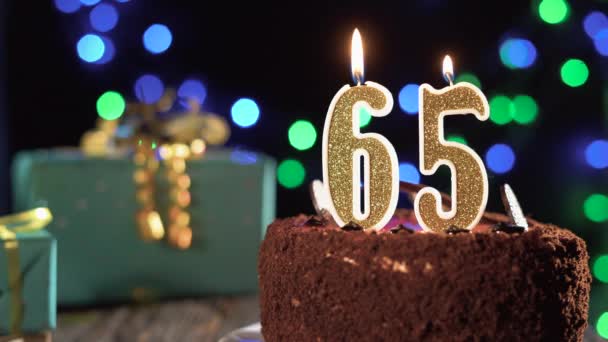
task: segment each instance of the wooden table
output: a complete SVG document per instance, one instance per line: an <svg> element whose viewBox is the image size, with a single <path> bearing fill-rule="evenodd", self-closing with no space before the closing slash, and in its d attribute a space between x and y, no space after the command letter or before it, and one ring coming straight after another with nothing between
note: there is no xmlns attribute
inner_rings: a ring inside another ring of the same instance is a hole
<svg viewBox="0 0 608 342"><path fill-rule="evenodd" d="M209 341L217 342L219 338L231 331L246 325L259 321L258 298L254 296L237 298L217 298L174 301L159 303L117 306L110 308L60 312L58 320L58 326L53 335L53 341L69 342L82 341L112 342L177 341Z"/></svg>

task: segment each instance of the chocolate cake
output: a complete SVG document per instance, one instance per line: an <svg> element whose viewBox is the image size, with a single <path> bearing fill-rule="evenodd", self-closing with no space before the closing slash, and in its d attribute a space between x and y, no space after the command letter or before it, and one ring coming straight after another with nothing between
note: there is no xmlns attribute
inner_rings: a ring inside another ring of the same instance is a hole
<svg viewBox="0 0 608 342"><path fill-rule="evenodd" d="M262 331L266 342L287 341L581 341L586 327L591 278L588 266L588 256L584 241L571 232L553 225L528 220L530 227L528 231L507 224L507 216L486 213L496 222L483 222L470 232L455 228L448 233L429 233L417 231L414 213L399 209L392 223L394 227L379 232L363 230L355 224L340 228L318 216L300 216L277 220L269 226L259 257L259 272Z"/></svg>

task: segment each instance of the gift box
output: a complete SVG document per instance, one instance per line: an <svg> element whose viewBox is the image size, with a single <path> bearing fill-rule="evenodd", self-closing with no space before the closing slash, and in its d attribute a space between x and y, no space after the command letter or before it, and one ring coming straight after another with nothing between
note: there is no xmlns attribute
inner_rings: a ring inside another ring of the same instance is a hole
<svg viewBox="0 0 608 342"><path fill-rule="evenodd" d="M14 203L19 209L42 203L53 211L55 219L47 228L57 239L60 247L58 255L58 301L60 305L77 305L138 299L248 293L257 290L256 264L258 247L266 227L275 216L275 160L260 153L232 149L208 150L203 159L188 161L187 169L190 176L192 245L183 251L161 241L147 241L139 234L135 217L138 209L133 178L135 164L129 157L93 158L83 156L79 151L55 149L20 152L13 163ZM169 199L162 168L157 173L156 196L160 214L165 214Z"/></svg>
<svg viewBox="0 0 608 342"><path fill-rule="evenodd" d="M0 290L0 335L5 335L21 333L41 333L55 328L56 322L56 241L46 230L23 233L17 233L15 239L6 239L0 240Z"/></svg>

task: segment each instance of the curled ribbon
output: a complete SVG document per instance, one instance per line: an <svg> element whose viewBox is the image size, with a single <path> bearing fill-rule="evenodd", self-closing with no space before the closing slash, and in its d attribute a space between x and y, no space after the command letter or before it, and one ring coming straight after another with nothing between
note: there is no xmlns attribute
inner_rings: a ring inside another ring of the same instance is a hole
<svg viewBox="0 0 608 342"><path fill-rule="evenodd" d="M17 234L23 234L41 230L52 221L52 215L49 209L44 207L38 208L15 214L0 217L0 238L4 243L4 248L7 255L8 277L8 282L10 298L10 334L20 334L24 314L23 309L23 300L22 295L23 279L20 267L19 254L19 246L17 238Z"/></svg>

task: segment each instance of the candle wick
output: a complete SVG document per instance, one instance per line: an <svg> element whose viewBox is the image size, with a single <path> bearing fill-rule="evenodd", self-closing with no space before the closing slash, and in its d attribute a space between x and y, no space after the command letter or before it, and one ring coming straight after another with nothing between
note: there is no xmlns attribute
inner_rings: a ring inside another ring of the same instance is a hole
<svg viewBox="0 0 608 342"><path fill-rule="evenodd" d="M453 86L454 82L453 84L453 74L451 73L445 73L444 75L444 80L445 78L446 82L448 82L450 86Z"/></svg>
<svg viewBox="0 0 608 342"><path fill-rule="evenodd" d="M356 73L353 75L353 79L357 86L362 86L360 85L364 82L362 82L362 75L358 74L360 73Z"/></svg>

